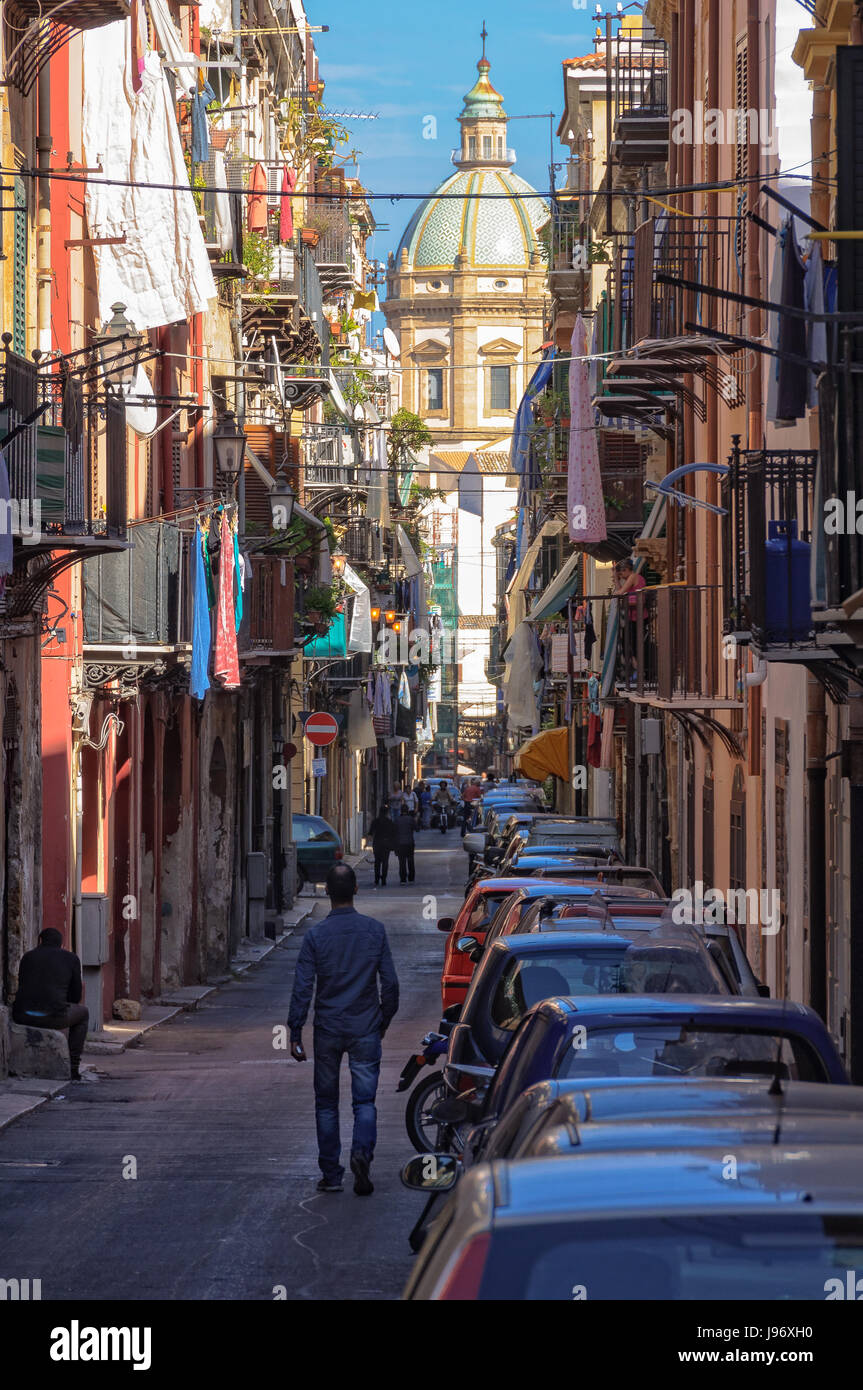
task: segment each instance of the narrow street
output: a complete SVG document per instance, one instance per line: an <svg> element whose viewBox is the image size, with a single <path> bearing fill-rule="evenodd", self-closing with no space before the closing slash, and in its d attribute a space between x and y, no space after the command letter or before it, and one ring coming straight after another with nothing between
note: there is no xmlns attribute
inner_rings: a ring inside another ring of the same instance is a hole
<svg viewBox="0 0 863 1390"><path fill-rule="evenodd" d="M406 1055L439 1019L443 939L434 922L461 902L465 860L456 830L445 838L429 830L418 837L416 884L400 886L396 864L384 891L371 888L371 868L360 865L358 909L386 923L401 984L401 1006L385 1042L378 1102L379 1137L371 1199L356 1199L349 1178L339 1196L318 1195L311 1064L299 1065L272 1047L273 1028L285 1020L302 928L254 969L190 1012L149 1034L139 1048L99 1061L100 1083L73 1088L0 1135L0 1269L42 1274L42 1299L272 1300L276 1286L284 1285L287 1299L394 1299L400 1296L412 1263L406 1239L421 1200L401 1187L399 1169L411 1151L404 1129L404 1097L394 1091ZM350 1143L349 1075L345 1063L342 1076L342 1147ZM433 915L423 918L423 897L439 894ZM318 905L308 923L325 915L328 906L320 888ZM137 1161L137 1179L122 1177L130 1156Z"/></svg>

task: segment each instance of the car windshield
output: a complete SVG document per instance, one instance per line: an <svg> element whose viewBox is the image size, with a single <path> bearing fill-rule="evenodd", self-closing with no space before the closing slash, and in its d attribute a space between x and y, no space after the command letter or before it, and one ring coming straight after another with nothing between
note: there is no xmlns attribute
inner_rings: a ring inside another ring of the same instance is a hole
<svg viewBox="0 0 863 1390"><path fill-rule="evenodd" d="M641 948L625 943L552 950L511 961L504 970L495 992L491 1009L492 1022L499 1028L512 1031L529 1008L545 999L557 996L586 996L646 992L642 987L644 972ZM717 994L721 990L708 958L697 950L680 947L657 950L648 953L654 957L653 970L657 982L652 992L677 992L689 994Z"/></svg>
<svg viewBox="0 0 863 1390"><path fill-rule="evenodd" d="M617 1219L574 1222L566 1219L497 1227L478 1296L484 1300L546 1301L601 1300L625 1301L734 1300L821 1300L845 1296L847 1271L859 1271L863 1257L863 1222L858 1217L784 1214L766 1216L742 1215L703 1216L687 1214L645 1218L629 1213Z"/></svg>
<svg viewBox="0 0 863 1390"><path fill-rule="evenodd" d="M581 1027L574 1033L572 1044L562 1055L556 1074L559 1078L616 1077L762 1077L821 1082L828 1080L823 1064L809 1043L795 1036L773 1032L743 1032L707 1027L694 1028L666 1022L627 1028L623 1022L618 1027Z"/></svg>

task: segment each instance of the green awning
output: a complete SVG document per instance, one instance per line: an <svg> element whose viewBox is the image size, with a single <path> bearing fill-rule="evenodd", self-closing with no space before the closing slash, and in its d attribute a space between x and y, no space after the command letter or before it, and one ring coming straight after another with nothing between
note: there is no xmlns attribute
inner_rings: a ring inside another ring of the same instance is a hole
<svg viewBox="0 0 863 1390"><path fill-rule="evenodd" d="M338 612L334 617L326 634L318 637L304 649L303 653L306 658L316 659L325 658L347 658L347 636L346 615Z"/></svg>
<svg viewBox="0 0 863 1390"><path fill-rule="evenodd" d="M556 576L537 599L527 617L528 622L537 622L561 611L578 588L580 576L579 569L582 554L578 551L568 559L563 568Z"/></svg>

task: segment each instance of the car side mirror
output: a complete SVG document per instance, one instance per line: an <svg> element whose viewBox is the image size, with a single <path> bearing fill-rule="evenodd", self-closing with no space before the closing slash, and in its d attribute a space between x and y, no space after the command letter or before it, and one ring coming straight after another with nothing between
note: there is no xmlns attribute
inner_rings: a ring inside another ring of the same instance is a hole
<svg viewBox="0 0 863 1390"><path fill-rule="evenodd" d="M467 935L459 939L457 943L457 950L468 956L472 961L476 962L482 954L483 948L476 937Z"/></svg>
<svg viewBox="0 0 863 1390"><path fill-rule="evenodd" d="M450 917L443 917L437 920L437 930L448 933L451 932L454 926L454 918Z"/></svg>
<svg viewBox="0 0 863 1390"><path fill-rule="evenodd" d="M769 986L761 982L758 982L757 987L759 997L770 998L771 996L771 991Z"/></svg>
<svg viewBox="0 0 863 1390"><path fill-rule="evenodd" d="M405 1165L401 1173L401 1180L404 1186L412 1190L427 1192L440 1192L450 1190L457 1181L459 1164L457 1159L453 1154L439 1153L423 1153L411 1158Z"/></svg>
<svg viewBox="0 0 863 1390"><path fill-rule="evenodd" d="M489 865L495 865L501 862L504 856L504 850L500 847L492 847L484 851L484 862Z"/></svg>

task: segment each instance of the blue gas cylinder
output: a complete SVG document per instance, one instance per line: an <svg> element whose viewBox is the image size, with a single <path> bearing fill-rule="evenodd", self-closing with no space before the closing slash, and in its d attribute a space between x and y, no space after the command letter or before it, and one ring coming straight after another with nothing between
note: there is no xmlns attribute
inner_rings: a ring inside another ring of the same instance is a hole
<svg viewBox="0 0 863 1390"><path fill-rule="evenodd" d="M810 559L811 545L798 539L796 521L768 521L768 538L765 544L765 635L768 641L783 643L806 639L811 628Z"/></svg>

